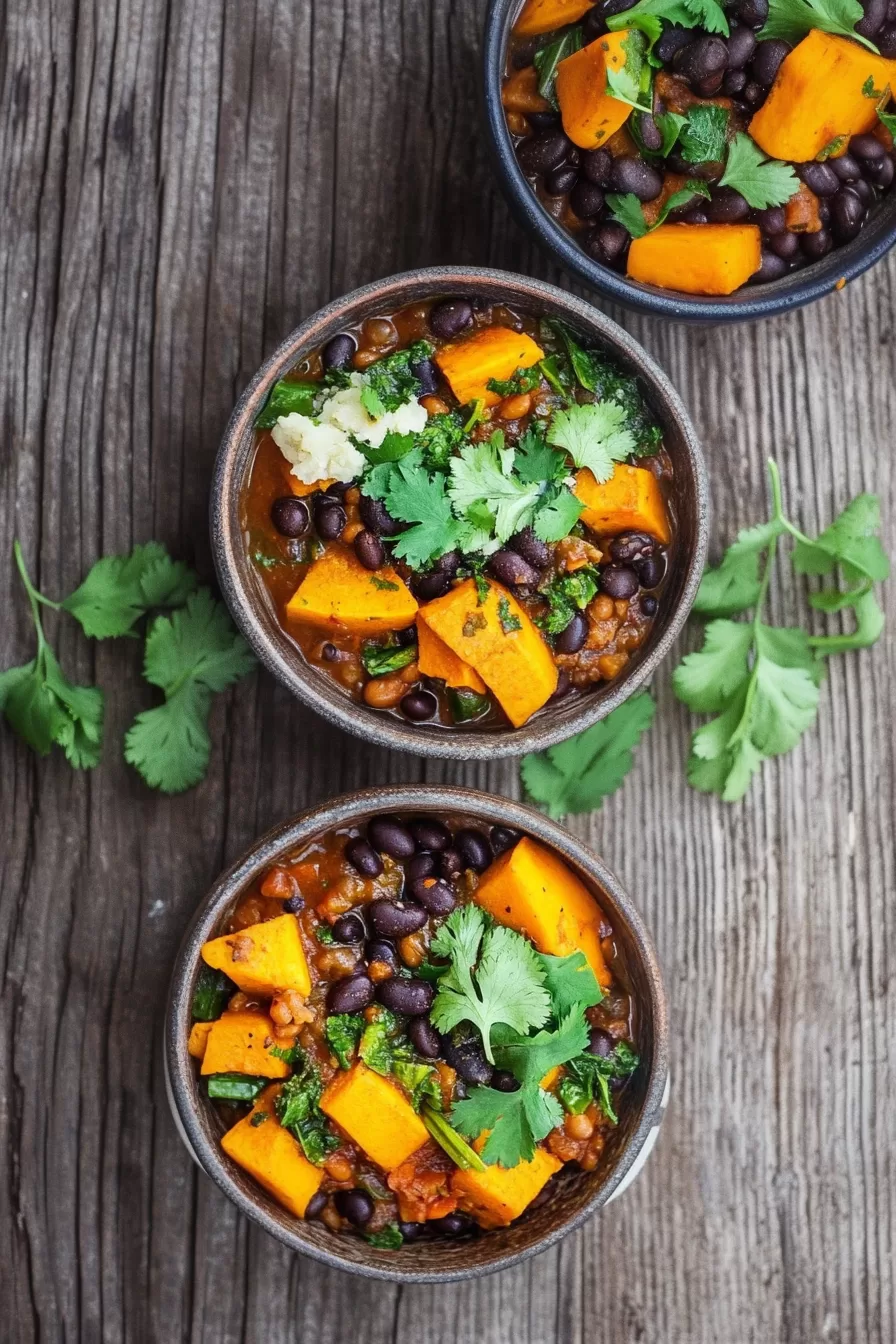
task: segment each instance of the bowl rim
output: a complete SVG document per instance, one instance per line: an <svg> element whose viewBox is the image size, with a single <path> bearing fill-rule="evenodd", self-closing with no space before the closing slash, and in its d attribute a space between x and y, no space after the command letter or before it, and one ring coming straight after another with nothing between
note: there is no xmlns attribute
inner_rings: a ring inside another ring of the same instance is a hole
<svg viewBox="0 0 896 1344"><path fill-rule="evenodd" d="M544 208L519 167L501 101L500 88L507 37L520 0L489 0L484 23L481 74L484 113L491 156L508 203L532 236L568 270L600 294L634 311L678 322L731 323L771 317L811 303L854 280L884 257L896 242L896 188L890 196L889 223L885 216L865 225L856 238L803 269L762 286L744 286L733 294L712 299L664 290L628 279L593 260Z"/></svg>
<svg viewBox="0 0 896 1344"><path fill-rule="evenodd" d="M438 266L406 271L368 284L334 300L305 319L261 365L237 403L224 434L216 460L210 497L210 531L216 573L227 607L261 663L297 697L330 722L370 742L424 756L459 759L481 759L522 754L556 744L599 721L648 681L683 627L695 597L706 558L709 529L708 477L700 444L684 404L665 371L630 334L587 301L540 280L486 267ZM281 630L267 631L261 616L239 523L239 494L244 474L237 461L271 385L296 362L298 352L328 338L347 314L366 307L400 306L421 293L484 293L490 288L504 290L509 301L560 309L565 318L589 333L643 380L667 432L674 427L693 497L695 538L690 554L680 553L676 563L684 569L679 599L658 639L608 691L577 700L567 716L552 721L536 719L520 728L456 733L426 724L411 725L375 712L351 699L301 657L293 667L287 657L287 635Z"/></svg>
<svg viewBox="0 0 896 1344"><path fill-rule="evenodd" d="M263 835L218 878L197 908L185 932L172 973L164 1023L163 1049L167 1094L176 1128L195 1161L246 1216L287 1246L325 1264L362 1276L396 1282L441 1283L480 1277L513 1266L549 1248L580 1225L613 1197L627 1178L633 1177L651 1150L651 1136L660 1124L668 1096L669 1034L667 998L653 941L645 922L618 879L592 850L568 831L539 812L502 797L467 788L432 785L404 785L348 793L290 818ZM282 853L331 828L360 822L377 812L406 810L458 812L489 823L507 825L530 834L556 851L565 862L600 886L617 925L626 929L643 973L649 1001L643 1005L644 1022L650 1024L650 1069L639 1119L608 1176L582 1207L531 1245L497 1257L490 1263L436 1272L415 1270L391 1264L389 1253L369 1248L362 1263L308 1242L269 1213L257 1199L248 1197L230 1174L231 1161L209 1137L200 1119L201 1106L194 1065L186 1047L191 1023L192 986L202 943L214 932L223 911L252 876Z"/></svg>

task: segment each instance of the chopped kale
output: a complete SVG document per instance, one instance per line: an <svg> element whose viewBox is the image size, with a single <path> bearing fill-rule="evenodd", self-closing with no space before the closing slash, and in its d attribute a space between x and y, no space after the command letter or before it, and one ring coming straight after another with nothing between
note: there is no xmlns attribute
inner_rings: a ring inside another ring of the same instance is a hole
<svg viewBox="0 0 896 1344"><path fill-rule="evenodd" d="M325 1031L328 1044L342 1069L350 1069L365 1025L364 1020L359 1014L334 1014L327 1017Z"/></svg>
<svg viewBox="0 0 896 1344"><path fill-rule="evenodd" d="M568 574L555 577L543 594L549 605L549 611L538 619L538 624L549 635L558 635L567 627L577 612L585 608L598 592L598 575L592 567L587 566Z"/></svg>
<svg viewBox="0 0 896 1344"><path fill-rule="evenodd" d="M365 373L365 392L373 395L366 401L362 393L362 400L370 412L372 407L368 403L374 396L382 410L375 412L379 414L396 410L405 403L420 396L421 383L414 366L430 358L434 347L428 342L421 340L404 349L387 356L368 367Z"/></svg>
<svg viewBox="0 0 896 1344"><path fill-rule="evenodd" d="M192 1017L194 1021L208 1022L217 1020L223 1011L228 999L236 990L236 986L223 972L203 965L196 982L192 1003Z"/></svg>
<svg viewBox="0 0 896 1344"><path fill-rule="evenodd" d="M299 1142L307 1159L316 1165L321 1166L327 1154L339 1146L339 1140L332 1131L319 1106L323 1088L320 1073L306 1056L300 1069L284 1083L274 1103L276 1114L282 1126L290 1131Z"/></svg>

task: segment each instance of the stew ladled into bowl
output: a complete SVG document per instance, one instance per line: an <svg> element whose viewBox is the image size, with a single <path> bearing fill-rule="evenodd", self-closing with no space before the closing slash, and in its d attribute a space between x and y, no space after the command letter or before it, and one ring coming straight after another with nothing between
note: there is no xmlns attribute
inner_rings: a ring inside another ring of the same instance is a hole
<svg viewBox="0 0 896 1344"><path fill-rule="evenodd" d="M497 730L522 726L546 704L617 679L645 645L661 603L674 544L674 521L669 504L672 465L638 381L563 324L520 314L505 306L449 297L412 305L337 335L275 384L257 421L254 459L240 509L248 553L282 627L316 668L369 708L415 723Z"/></svg>
<svg viewBox="0 0 896 1344"><path fill-rule="evenodd" d="M774 281L815 261L858 236L876 202L893 185L896 112L890 97L896 82L896 2L843 0L835 12L779 0L684 3L674 0L527 0L516 19L509 44L502 99L520 166L548 213L575 237L592 260L650 286L697 295L729 295L747 283Z"/></svg>
<svg viewBox="0 0 896 1344"><path fill-rule="evenodd" d="M195 985L189 1050L197 1062L201 1088L221 1114L221 1148L291 1213L389 1250L424 1237L463 1236L508 1225L550 1192L547 1187L563 1167L595 1172L629 1103L629 1081L638 1069L636 1008L611 926L593 895L551 848L502 826L487 828L458 816L389 816L374 817L364 828L333 830L271 867L243 893L225 927L202 947L203 965Z"/></svg>

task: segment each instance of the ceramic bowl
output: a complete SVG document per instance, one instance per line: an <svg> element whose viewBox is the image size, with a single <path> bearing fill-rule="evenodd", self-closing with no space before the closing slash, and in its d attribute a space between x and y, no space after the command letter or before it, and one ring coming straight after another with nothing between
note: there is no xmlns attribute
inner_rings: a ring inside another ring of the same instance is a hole
<svg viewBox="0 0 896 1344"><path fill-rule="evenodd" d="M167 1083L172 1112L186 1145L199 1165L244 1214L284 1244L330 1266L369 1277L412 1282L440 1282L480 1276L510 1266L548 1248L617 1196L640 1170L655 1141L668 1095L668 1031L666 998L652 940L633 902L601 860L568 832L539 813L502 798L460 788L409 786L353 793L308 812L268 833L220 877L198 908L177 957L168 1001L164 1046ZM358 825L383 812L447 815L511 827L551 847L595 895L612 923L638 1008L638 1046L643 1062L629 1085L626 1109L594 1173L563 1170L555 1181L549 1198L508 1228L465 1239L412 1243L392 1252L372 1248L362 1238L330 1232L323 1223L294 1218L224 1154L218 1143L224 1124L199 1088L195 1063L187 1052L192 996L200 966L200 946L221 928L247 885L262 870L333 828Z"/></svg>

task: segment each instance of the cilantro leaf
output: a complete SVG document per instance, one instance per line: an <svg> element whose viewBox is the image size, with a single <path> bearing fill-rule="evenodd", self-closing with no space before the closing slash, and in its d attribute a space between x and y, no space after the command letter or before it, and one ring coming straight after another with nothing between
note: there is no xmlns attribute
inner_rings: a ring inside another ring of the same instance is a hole
<svg viewBox="0 0 896 1344"><path fill-rule="evenodd" d="M191 788L205 777L210 756L211 744L207 726L211 703L211 694L206 687L194 682L187 682L161 705L137 715L125 738L125 759L137 769L149 787L168 793L178 793Z"/></svg>
<svg viewBox="0 0 896 1344"><path fill-rule="evenodd" d="M885 616L873 592L867 590L854 597L851 604L854 608L856 620L856 627L853 633L837 635L812 637L809 642L814 650L821 655L840 653L867 647L875 643L884 631Z"/></svg>
<svg viewBox="0 0 896 1344"><path fill-rule="evenodd" d="M680 150L683 158L690 163L718 162L724 158L729 115L727 109L711 104L699 104L690 109L686 124L680 134Z"/></svg>
<svg viewBox="0 0 896 1344"><path fill-rule="evenodd" d="M415 436L417 444L421 449L423 463L428 469L446 471L452 456L464 441L463 429L459 419L453 413L430 416L424 428Z"/></svg>
<svg viewBox="0 0 896 1344"><path fill-rule="evenodd" d="M413 525L396 538L393 547L395 555L406 561L411 568L418 569L460 544L461 530L454 516L446 490L446 477L440 473L430 474L422 467L419 451L415 452L402 459L392 470L385 496L386 505L393 518ZM364 492L369 493L366 478Z"/></svg>
<svg viewBox="0 0 896 1344"><path fill-rule="evenodd" d="M675 670L673 677L673 687L678 698L695 712L712 713L722 710L733 695L749 679L749 656L753 640L752 626L747 623L718 619L706 625L703 648L687 655Z"/></svg>
<svg viewBox="0 0 896 1344"><path fill-rule="evenodd" d="M606 197L606 203L614 219L626 229L632 238L636 239L644 236L651 230L647 222L639 199L632 193L609 193Z"/></svg>
<svg viewBox="0 0 896 1344"><path fill-rule="evenodd" d="M398 461L416 448L416 436L412 434L401 434L394 431L388 431L379 447L373 447L359 440L358 445L360 450L371 465L375 466ZM370 411L370 407L364 406L370 414L383 415L384 411L376 412Z"/></svg>
<svg viewBox="0 0 896 1344"><path fill-rule="evenodd" d="M857 0L770 0L768 18L758 35L759 39L781 38L793 44L799 43L811 29L819 29L824 32L845 37L862 44L876 54L879 50L873 43L854 30L855 26L864 16L864 12Z"/></svg>
<svg viewBox="0 0 896 1344"><path fill-rule="evenodd" d="M636 445L634 451L636 455L648 455L656 452L662 439L662 430L648 408L637 378L624 374L612 358L597 350L583 348L564 323L552 321L545 324L549 336L559 336L576 381L586 390L596 395L600 401L616 401L625 410L625 427L632 433Z"/></svg>
<svg viewBox="0 0 896 1344"><path fill-rule="evenodd" d="M630 26L630 30L622 45L625 56L624 64L618 68L607 65L605 71L607 88L613 97L639 110L651 112L652 108L649 96L651 84L651 68L645 59L647 45L644 34L639 28Z"/></svg>
<svg viewBox="0 0 896 1344"><path fill-rule="evenodd" d="M500 397L504 398L531 391L538 387L541 379L541 372L537 364L532 366L520 367L513 373L509 379L502 380L490 378L487 383L487 388Z"/></svg>
<svg viewBox="0 0 896 1344"><path fill-rule="evenodd" d="M536 1144L562 1121L562 1110L557 1099L536 1085L509 1093L486 1087L475 1087L466 1100L456 1103L452 1112L452 1120L460 1133L474 1139L487 1130L491 1131L480 1155L487 1164L511 1168L534 1157Z"/></svg>
<svg viewBox="0 0 896 1344"><path fill-rule="evenodd" d="M136 548L129 554L104 557L94 564L79 587L61 603L62 607L77 619L88 636L101 639L127 634L139 618L152 608L180 606L197 586L197 576L187 566L173 561L160 543L150 542Z"/></svg>
<svg viewBox="0 0 896 1344"><path fill-rule="evenodd" d="M655 712L655 703L649 693L641 692L622 704L604 719L570 739L542 752L529 754L521 761L521 777L526 790L533 800L545 807L551 817L557 819L569 814L590 811L599 808L604 798L616 790L633 764L632 752L651 723Z"/></svg>
<svg viewBox="0 0 896 1344"><path fill-rule="evenodd" d="M681 129L688 123L688 117L680 114L672 113L656 114L654 120L663 137L663 143L658 153L659 157L666 158L677 142Z"/></svg>
<svg viewBox="0 0 896 1344"><path fill-rule="evenodd" d="M472 1023L481 1034L486 1055L492 1063L491 1036L497 1024L504 1023L523 1032L546 1021L550 1004L538 955L526 938L504 926L487 926L485 916L479 907L469 904L457 908L439 929L431 945L432 955L450 960L450 968L441 976L430 1016L438 1030L447 1031L465 1020Z"/></svg>
<svg viewBox="0 0 896 1344"><path fill-rule="evenodd" d="M760 593L759 564L760 556L784 529L780 521L774 520L739 532L736 541L727 549L719 566L706 568L694 604L694 610L704 615L725 616L741 612L754 605Z"/></svg>
<svg viewBox="0 0 896 1344"><path fill-rule="evenodd" d="M513 471L514 449L503 448L503 436L499 431L486 442L467 444L451 461L448 491L455 509L464 518L472 508L483 505L493 520L493 531L498 542L503 542L530 523L541 492L538 484L520 479ZM476 514L473 521L481 528L483 519Z"/></svg>
<svg viewBox="0 0 896 1344"><path fill-rule="evenodd" d="M712 33L729 34L729 25L723 9L715 0L640 0L633 7L606 20L608 28L612 31L634 26L643 27L654 42L659 35L653 36L652 31L647 25L650 20L688 28L701 27Z"/></svg>
<svg viewBox="0 0 896 1344"><path fill-rule="evenodd" d="M514 459L514 471L521 481L527 484L536 484L540 485L561 480L568 474L566 459L563 453L551 447L543 436L530 428L520 439Z"/></svg>
<svg viewBox="0 0 896 1344"><path fill-rule="evenodd" d="M533 524L535 535L541 540L549 543L558 541L566 537L575 525L585 506L567 487L563 486L554 492L548 493L542 497Z"/></svg>
<svg viewBox="0 0 896 1344"><path fill-rule="evenodd" d="M725 171L720 181L720 186L728 186L739 192L753 208L762 209L783 204L799 189L799 181L792 167L780 161L768 159L747 133L739 132L730 145Z"/></svg>
<svg viewBox="0 0 896 1344"><path fill-rule="evenodd" d="M551 419L547 436L548 442L567 451L577 467L590 469L596 480L602 484L612 477L614 463L624 461L635 450L635 438L625 426L626 415L623 407L611 400L597 403L573 404L568 408L555 411Z"/></svg>
<svg viewBox="0 0 896 1344"><path fill-rule="evenodd" d="M862 494L852 501L830 525L813 541L799 539L793 553L793 564L798 573L820 575L830 574L838 564L842 565L847 578L854 580L861 577L876 581L885 580L889 574L889 561L878 537L881 525L880 509L878 496Z"/></svg>
<svg viewBox="0 0 896 1344"><path fill-rule="evenodd" d="M545 984L551 999L552 1016L558 1021L578 1006L580 1011L600 1003L604 995L595 975L588 963L583 952L579 950L565 957L561 957L540 953L539 957L545 973Z"/></svg>
<svg viewBox="0 0 896 1344"><path fill-rule="evenodd" d="M552 1069L567 1062L586 1049L590 1038L589 1026L580 1004L559 1020L556 1029L539 1031L533 1036L524 1035L507 1025L497 1024L493 1031L494 1061L497 1067L511 1072L524 1087L536 1084Z"/></svg>
<svg viewBox="0 0 896 1344"><path fill-rule="evenodd" d="M276 424L279 418L295 412L309 417L313 415L315 396L322 388L316 383L279 380L273 387L262 410L254 422L257 429L270 429Z"/></svg>

